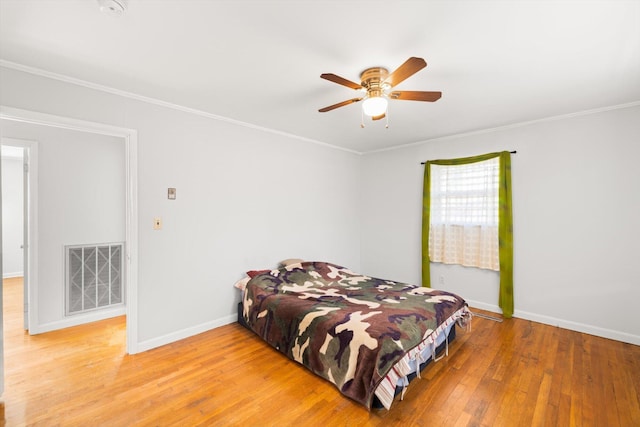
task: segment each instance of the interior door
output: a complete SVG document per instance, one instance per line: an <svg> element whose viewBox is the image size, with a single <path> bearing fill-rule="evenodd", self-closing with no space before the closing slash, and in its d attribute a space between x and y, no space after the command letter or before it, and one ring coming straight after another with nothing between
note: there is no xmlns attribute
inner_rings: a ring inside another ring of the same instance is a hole
<svg viewBox="0 0 640 427"><path fill-rule="evenodd" d="M29 201L29 148L24 146L23 151L23 243L22 247L23 251L23 305L24 303L23 311L23 326L25 330L29 329L29 260L29 252L28 248L29 244L29 210L30 206Z"/></svg>
<svg viewBox="0 0 640 427"><path fill-rule="evenodd" d="M21 259L21 268L14 267L10 273L21 271L23 278L23 328L28 331L30 326L29 315L29 292L33 276L31 261L32 257L32 251L36 246L30 243L31 234L33 206L37 192L37 181L31 179L33 163L37 157L37 142L33 141L14 138L2 138L1 142L3 157L13 158L22 164L22 175L17 169L13 175L10 183L4 183L2 185L21 186L21 199L15 200L15 204L22 204L22 213L16 212L13 218L20 218L21 224L15 222L12 226L21 226L22 234L16 236L19 240L19 251L15 259ZM9 241L16 243L15 249L18 250L18 245L13 236Z"/></svg>

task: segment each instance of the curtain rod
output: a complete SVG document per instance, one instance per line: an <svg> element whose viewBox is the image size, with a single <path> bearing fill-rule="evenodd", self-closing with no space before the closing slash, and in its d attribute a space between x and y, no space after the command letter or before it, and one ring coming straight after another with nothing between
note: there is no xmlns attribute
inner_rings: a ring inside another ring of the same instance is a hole
<svg viewBox="0 0 640 427"><path fill-rule="evenodd" d="M511 154L515 154L518 152L514 150L515 151L510 151ZM422 165L426 164L426 162L421 162L421 166Z"/></svg>

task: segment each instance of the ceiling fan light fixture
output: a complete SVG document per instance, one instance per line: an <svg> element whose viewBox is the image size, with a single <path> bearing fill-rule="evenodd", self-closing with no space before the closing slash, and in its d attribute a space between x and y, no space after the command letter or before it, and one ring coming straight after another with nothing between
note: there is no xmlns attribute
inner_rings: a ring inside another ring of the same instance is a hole
<svg viewBox="0 0 640 427"><path fill-rule="evenodd" d="M373 117L378 116L385 114L388 106L388 101L385 97L381 96L375 96L371 97L368 97L363 101L362 108L365 115Z"/></svg>
<svg viewBox="0 0 640 427"><path fill-rule="evenodd" d="M441 96L442 92L426 91L392 91L393 88L417 72L426 67L426 62L423 58L411 57L390 74L386 68L380 67L373 67L365 69L360 75L361 82L357 83L331 73L324 73L320 75L321 78L361 92L360 96L319 109L318 111L322 113L362 101L362 119L366 115L370 117L375 121L386 117L388 122L387 108L389 99L396 100L407 100L429 102L437 101ZM361 127L365 127L362 121Z"/></svg>

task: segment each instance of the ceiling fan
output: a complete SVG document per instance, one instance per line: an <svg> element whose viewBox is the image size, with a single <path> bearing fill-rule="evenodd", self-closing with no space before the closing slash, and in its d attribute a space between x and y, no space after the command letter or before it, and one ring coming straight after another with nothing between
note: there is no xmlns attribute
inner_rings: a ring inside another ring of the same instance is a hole
<svg viewBox="0 0 640 427"><path fill-rule="evenodd" d="M441 96L441 92L429 91L392 91L392 88L427 66L425 59L415 57L411 57L390 74L386 68L376 67L366 69L360 74L361 84L356 83L331 73L320 74L322 78L364 93L361 97L354 98L319 109L319 112L325 112L354 103L363 101L363 114L372 117L372 120L379 120L385 117L387 112L388 99L397 100L408 100L433 102L438 100Z"/></svg>

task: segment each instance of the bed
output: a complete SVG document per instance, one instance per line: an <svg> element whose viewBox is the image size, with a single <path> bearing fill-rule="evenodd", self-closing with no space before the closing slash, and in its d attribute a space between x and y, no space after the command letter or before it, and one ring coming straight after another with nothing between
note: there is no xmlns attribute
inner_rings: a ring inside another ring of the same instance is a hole
<svg viewBox="0 0 640 427"><path fill-rule="evenodd" d="M277 350L335 385L341 393L368 408L377 407L390 408L397 393L403 394L411 378L420 375L420 370L430 362L437 359L438 349L448 352L448 342L455 337L455 324L467 328L472 316L464 299L452 293L358 274L344 267L326 262L296 262L276 269L251 271L238 287L243 290L242 301L239 305L238 321L255 333Z"/></svg>

